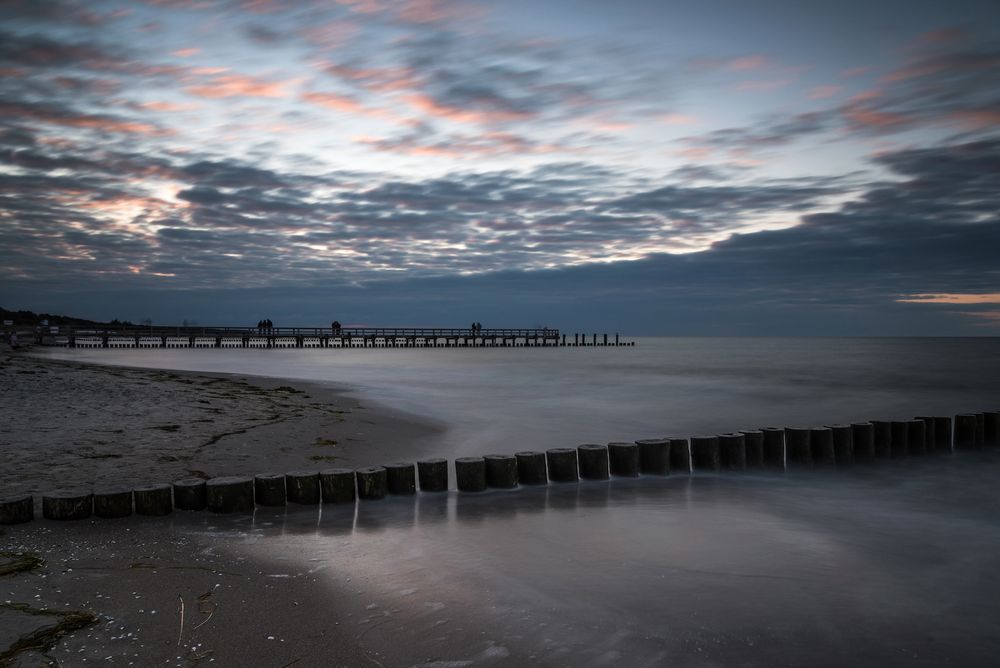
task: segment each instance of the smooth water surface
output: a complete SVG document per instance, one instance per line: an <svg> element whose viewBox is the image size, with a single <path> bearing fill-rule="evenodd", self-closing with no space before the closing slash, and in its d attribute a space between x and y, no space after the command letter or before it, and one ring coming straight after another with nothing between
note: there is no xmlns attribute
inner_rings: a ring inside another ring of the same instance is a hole
<svg viewBox="0 0 1000 668"><path fill-rule="evenodd" d="M52 350L52 356L98 363L257 375L343 384L361 397L442 421L450 426L437 454L447 457L664 436L684 436L770 426L806 426L877 419L907 419L917 415L941 415L1000 408L1000 339L858 338L647 338L628 348L389 349L232 350L228 349L96 350Z"/></svg>

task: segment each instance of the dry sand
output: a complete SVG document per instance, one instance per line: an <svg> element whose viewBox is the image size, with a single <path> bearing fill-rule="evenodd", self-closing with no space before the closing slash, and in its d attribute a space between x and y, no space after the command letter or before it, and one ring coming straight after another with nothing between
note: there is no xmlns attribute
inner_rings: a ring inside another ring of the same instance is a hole
<svg viewBox="0 0 1000 668"><path fill-rule="evenodd" d="M0 405L4 406L0 432L0 496L21 493L38 493L65 487L160 483L191 476L206 477L340 467L354 468L430 454L444 426L378 406L364 405L341 390L323 385L253 377L108 367L52 360L4 351L0 352Z"/></svg>

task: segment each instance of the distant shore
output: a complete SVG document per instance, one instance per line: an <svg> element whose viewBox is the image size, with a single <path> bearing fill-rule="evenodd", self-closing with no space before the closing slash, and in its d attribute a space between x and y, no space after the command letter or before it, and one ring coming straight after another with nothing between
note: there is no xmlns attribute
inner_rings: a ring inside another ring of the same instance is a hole
<svg viewBox="0 0 1000 668"><path fill-rule="evenodd" d="M360 467L429 454L444 425L348 397L345 389L317 383L226 374L154 370L105 366L46 358L8 349L0 351L0 385L7 418L0 427L0 456L6 464L0 471L0 487L5 494L42 492L65 487L158 483L191 476L208 477L338 467Z"/></svg>

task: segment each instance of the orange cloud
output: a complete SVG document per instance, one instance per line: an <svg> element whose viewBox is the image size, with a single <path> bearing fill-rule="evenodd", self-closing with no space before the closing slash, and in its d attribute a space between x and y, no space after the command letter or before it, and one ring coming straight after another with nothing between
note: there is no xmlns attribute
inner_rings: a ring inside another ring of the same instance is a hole
<svg viewBox="0 0 1000 668"><path fill-rule="evenodd" d="M926 294L913 294L894 301L905 303L964 304L1000 304L1000 293L928 293Z"/></svg>
<svg viewBox="0 0 1000 668"><path fill-rule="evenodd" d="M171 55L181 58L187 58L196 55L201 52L201 48L186 48L171 52Z"/></svg>
<svg viewBox="0 0 1000 668"><path fill-rule="evenodd" d="M289 96L286 88L289 82L273 82L243 75L221 75L216 77L208 84L189 87L185 90L194 95L209 98L250 97L279 98Z"/></svg>
<svg viewBox="0 0 1000 668"><path fill-rule="evenodd" d="M951 116L957 123L968 128L978 130L1000 127L1000 111L985 109L979 110L969 110L954 112Z"/></svg>

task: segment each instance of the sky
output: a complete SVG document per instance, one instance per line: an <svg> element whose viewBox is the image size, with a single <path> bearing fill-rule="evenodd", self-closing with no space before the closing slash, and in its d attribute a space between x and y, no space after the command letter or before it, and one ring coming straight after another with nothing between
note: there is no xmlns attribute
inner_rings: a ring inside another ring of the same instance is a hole
<svg viewBox="0 0 1000 668"><path fill-rule="evenodd" d="M242 326L268 317L277 325L459 326L476 319L487 327L549 326L571 331L617 331L639 335L999 335L1000 320L1000 4L990 1L744 1L590 0L218 0L0 0L0 306L95 318Z"/></svg>

